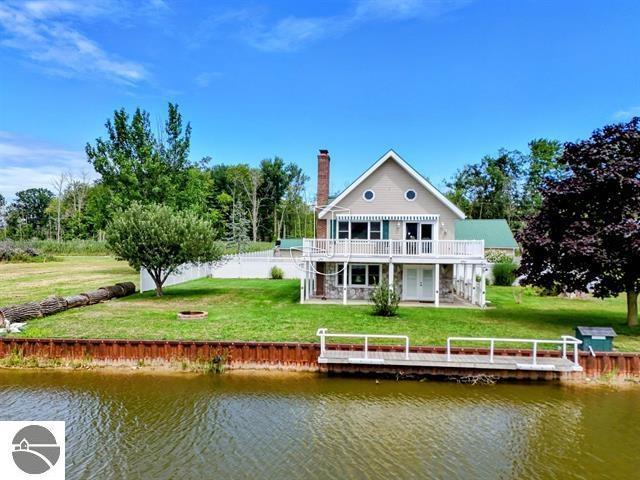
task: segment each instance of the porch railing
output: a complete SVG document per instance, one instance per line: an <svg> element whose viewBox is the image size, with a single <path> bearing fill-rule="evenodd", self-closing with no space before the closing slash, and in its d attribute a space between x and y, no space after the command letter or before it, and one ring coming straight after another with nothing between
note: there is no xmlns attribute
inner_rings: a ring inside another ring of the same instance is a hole
<svg viewBox="0 0 640 480"><path fill-rule="evenodd" d="M377 256L445 257L473 257L480 258L484 257L484 240L374 240L344 239L303 239L303 255L310 257Z"/></svg>

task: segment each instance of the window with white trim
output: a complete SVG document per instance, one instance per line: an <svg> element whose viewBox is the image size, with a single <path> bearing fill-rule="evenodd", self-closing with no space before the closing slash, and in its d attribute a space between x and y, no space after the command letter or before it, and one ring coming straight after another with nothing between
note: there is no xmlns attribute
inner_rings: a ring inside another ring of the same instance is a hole
<svg viewBox="0 0 640 480"><path fill-rule="evenodd" d="M338 225L337 238L340 239L377 240L382 239L382 233L383 221L377 221L365 222L359 221L337 221Z"/></svg>
<svg viewBox="0 0 640 480"><path fill-rule="evenodd" d="M412 189L407 189L404 195L404 196L407 201L413 201L416 199L417 195L416 191Z"/></svg>
<svg viewBox="0 0 640 480"><path fill-rule="evenodd" d="M378 240L382 238L382 222L378 221L374 221L369 223L369 239L374 240Z"/></svg>
<svg viewBox="0 0 640 480"><path fill-rule="evenodd" d="M367 286L367 265L352 265L350 273L350 284L354 285Z"/></svg>
<svg viewBox="0 0 640 480"><path fill-rule="evenodd" d="M342 221L338 222L338 239L349 239L349 222L347 221Z"/></svg>
<svg viewBox="0 0 640 480"><path fill-rule="evenodd" d="M351 221L351 239L355 239L368 240L368 226L369 226L367 222L355 222Z"/></svg>
<svg viewBox="0 0 640 480"><path fill-rule="evenodd" d="M378 285L380 281L380 272L381 268L380 265L367 265L367 285L371 286Z"/></svg>
<svg viewBox="0 0 640 480"><path fill-rule="evenodd" d="M348 266L348 285L355 286L376 286L380 281L381 269L381 265L377 264L353 264ZM341 286L343 285L344 273L343 267L338 267L339 274L337 276L337 285Z"/></svg>
<svg viewBox="0 0 640 480"><path fill-rule="evenodd" d="M368 189L363 192L363 199L366 201L370 202L374 200L375 196L375 192L372 190Z"/></svg>

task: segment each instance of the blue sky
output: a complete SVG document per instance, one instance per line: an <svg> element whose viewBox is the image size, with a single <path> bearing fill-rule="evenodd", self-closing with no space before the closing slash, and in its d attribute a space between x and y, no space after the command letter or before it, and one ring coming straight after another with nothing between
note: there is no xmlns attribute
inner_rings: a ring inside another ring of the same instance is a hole
<svg viewBox="0 0 640 480"><path fill-rule="evenodd" d="M62 171L90 171L83 152L85 143L104 134L104 123L116 108L139 106L151 112L154 122L163 119L168 101L177 102L193 127L192 159L210 155L216 163L256 162L277 155L301 165L313 179L309 188L314 191L317 148L329 148L332 158L332 191L341 189L391 147L438 185L463 165L503 148L525 149L528 141L539 136L571 141L588 135L594 128L640 114L640 38L640 1L399 0L289 1L177 1L164 0L22 1L0 0L0 193L10 197L18 190L35 186L51 186L52 177Z"/></svg>

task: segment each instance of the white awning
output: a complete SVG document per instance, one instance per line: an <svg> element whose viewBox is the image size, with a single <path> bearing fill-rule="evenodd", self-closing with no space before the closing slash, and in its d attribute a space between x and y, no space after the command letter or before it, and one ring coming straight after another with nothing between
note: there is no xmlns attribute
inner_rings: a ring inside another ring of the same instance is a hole
<svg viewBox="0 0 640 480"><path fill-rule="evenodd" d="M363 214L359 215L353 214L337 214L335 219L345 221L373 221L380 220L403 221L413 221L417 222L424 221L438 221L440 215L436 214L370 214Z"/></svg>

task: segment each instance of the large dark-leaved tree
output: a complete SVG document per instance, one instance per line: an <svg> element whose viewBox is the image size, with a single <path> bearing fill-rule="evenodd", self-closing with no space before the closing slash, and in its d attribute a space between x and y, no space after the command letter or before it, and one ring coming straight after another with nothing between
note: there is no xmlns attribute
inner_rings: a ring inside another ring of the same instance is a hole
<svg viewBox="0 0 640 480"><path fill-rule="evenodd" d="M524 282L548 288L556 288L569 291L586 291L591 288L595 296L602 298L627 293L627 320L630 327L638 326L638 295L640 287L640 118L636 117L628 123L610 125L594 132L589 139L575 143L566 143L559 162L566 168L561 178L550 179L541 187L542 201L539 213L530 218L525 229L518 237L523 250L520 272L525 276Z"/></svg>

